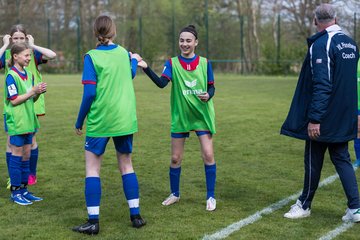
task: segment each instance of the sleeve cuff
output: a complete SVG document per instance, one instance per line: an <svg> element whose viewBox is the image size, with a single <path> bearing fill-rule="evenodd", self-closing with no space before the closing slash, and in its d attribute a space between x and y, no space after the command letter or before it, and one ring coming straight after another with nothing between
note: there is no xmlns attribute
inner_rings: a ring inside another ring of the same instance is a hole
<svg viewBox="0 0 360 240"><path fill-rule="evenodd" d="M309 122L313 124L320 124L320 122L319 121L310 119L310 121Z"/></svg>

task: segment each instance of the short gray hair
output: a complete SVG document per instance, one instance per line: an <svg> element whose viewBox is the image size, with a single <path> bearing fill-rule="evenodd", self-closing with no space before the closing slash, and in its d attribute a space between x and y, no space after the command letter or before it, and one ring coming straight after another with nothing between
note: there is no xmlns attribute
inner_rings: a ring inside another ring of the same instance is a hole
<svg viewBox="0 0 360 240"><path fill-rule="evenodd" d="M327 23L335 19L336 17L336 12L332 5L330 4L320 4L315 10L315 17L319 23Z"/></svg>

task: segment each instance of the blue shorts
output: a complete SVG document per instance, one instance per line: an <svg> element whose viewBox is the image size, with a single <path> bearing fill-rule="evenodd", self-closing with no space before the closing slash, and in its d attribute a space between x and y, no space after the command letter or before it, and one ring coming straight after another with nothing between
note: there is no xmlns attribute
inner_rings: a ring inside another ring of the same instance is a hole
<svg viewBox="0 0 360 240"><path fill-rule="evenodd" d="M174 138L189 138L190 133L189 132L185 132L183 133L171 133L171 137ZM195 132L197 136L201 136L203 135L210 134L211 136L211 132L209 131L204 130L206 131L195 131Z"/></svg>
<svg viewBox="0 0 360 240"><path fill-rule="evenodd" d="M106 147L107 144L110 138L111 137L89 137L87 136L85 140L85 150L89 151L99 156L104 154ZM112 137L115 147L116 150L121 153L132 153L132 151L133 133L129 135L113 137Z"/></svg>
<svg viewBox="0 0 360 240"><path fill-rule="evenodd" d="M19 147L21 147L28 144L32 144L33 133L28 133L30 134L26 134L10 136L10 144Z"/></svg>

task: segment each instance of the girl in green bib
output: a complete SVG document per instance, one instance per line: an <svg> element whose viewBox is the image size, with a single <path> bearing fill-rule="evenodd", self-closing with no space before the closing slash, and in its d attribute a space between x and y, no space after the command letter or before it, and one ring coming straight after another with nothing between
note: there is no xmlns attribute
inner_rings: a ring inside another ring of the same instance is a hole
<svg viewBox="0 0 360 240"><path fill-rule="evenodd" d="M189 131L194 131L199 139L205 171L207 192L206 201L206 210L211 211L216 209L215 189L216 175L216 165L214 157L212 136L215 132L215 113L212 98L215 92L214 83L214 78L210 62L205 58L195 54L195 49L198 44L198 35L194 25L190 25L180 30L179 41L179 47L182 55L171 58L165 64L163 72L160 78L153 72L144 60L140 61L139 65L156 85L161 88L165 87L170 80L172 82L171 97L171 148L172 152L169 172L171 193L162 203L165 207L180 201L180 192L179 188L181 169L181 164L184 151L185 140L189 135Z"/></svg>
<svg viewBox="0 0 360 240"><path fill-rule="evenodd" d="M84 92L75 128L76 134L82 135L82 129L86 117L86 137L84 146L85 150L86 171L85 184L85 198L88 216L87 222L73 228L72 231L91 235L98 234L100 229L99 220L101 195L102 189L100 175L100 170L103 157L108 141L112 138L116 150L118 165L122 180L124 193L130 210L130 219L133 227L138 228L143 227L146 223L140 214L139 195L139 189L137 177L132 164L132 150L133 134L138 131L135 94L133 84L133 79L136 74L137 64L141 59L138 54L132 54L122 47L113 42L116 36L116 27L114 22L109 16L101 15L96 18L93 30L98 42L96 48L88 51L84 58L84 66L82 80Z"/></svg>
<svg viewBox="0 0 360 240"><path fill-rule="evenodd" d="M5 113L6 125L8 129L9 140L11 152L11 157L9 161L9 173L11 181L11 200L20 205L30 205L34 201L41 201L42 199L27 191L28 179L30 170L29 163L30 154L32 139L35 130L40 126L34 110L34 103L42 93L46 92L46 83L41 83L34 86L34 78L32 73L24 68L28 66L31 59L31 49L24 43L17 43L12 46L9 67L6 77L5 91L6 97L4 102L5 108Z"/></svg>
<svg viewBox="0 0 360 240"><path fill-rule="evenodd" d="M56 53L49 49L39 46L34 43L34 38L26 32L25 28L20 24L14 26L10 29L10 33L5 35L3 38L3 45L0 49L0 69L3 68L5 69L5 76L9 69L6 63L10 58L10 49L6 49L11 45L17 43L23 43L27 42L31 50L31 58L28 66L26 66L26 69L32 72L34 76L34 80L35 84L42 83L42 76L38 68L38 64L42 64L47 62L47 60L53 59L56 57ZM34 135L31 149L30 166L29 185L34 185L37 181L36 173L37 171L37 163L39 155L38 146L35 135ZM40 95L38 99L35 104L35 111L37 116L41 116L45 115L45 104L44 95ZM7 163L11 155L10 151L9 140L8 142L6 150L6 155Z"/></svg>

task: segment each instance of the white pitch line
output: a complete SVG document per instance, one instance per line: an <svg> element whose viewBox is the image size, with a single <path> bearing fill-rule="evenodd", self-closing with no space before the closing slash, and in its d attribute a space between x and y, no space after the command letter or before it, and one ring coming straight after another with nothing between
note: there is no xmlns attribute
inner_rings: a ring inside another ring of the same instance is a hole
<svg viewBox="0 0 360 240"><path fill-rule="evenodd" d="M300 191L296 193L269 206L251 215L246 218L240 220L210 235L205 235L202 240L212 240L223 239L227 237L231 234L250 224L251 224L261 219L263 215L268 215L281 208L288 204L290 201L294 201L298 198L302 191ZM335 174L321 181L318 188L320 188L327 185L332 183L333 182L339 177L338 174Z"/></svg>
<svg viewBox="0 0 360 240"><path fill-rule="evenodd" d="M329 232L325 235L319 238L319 240L330 240L336 237L342 233L346 231L354 225L354 223L352 222L346 222L348 223L344 223L335 229Z"/></svg>
<svg viewBox="0 0 360 240"><path fill-rule="evenodd" d="M354 225L354 223L350 222L351 223L347 222L341 225L333 230L329 232L325 235L319 238L319 240L330 240L334 238L342 233L346 231ZM356 171L358 167L354 167L354 171Z"/></svg>

